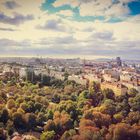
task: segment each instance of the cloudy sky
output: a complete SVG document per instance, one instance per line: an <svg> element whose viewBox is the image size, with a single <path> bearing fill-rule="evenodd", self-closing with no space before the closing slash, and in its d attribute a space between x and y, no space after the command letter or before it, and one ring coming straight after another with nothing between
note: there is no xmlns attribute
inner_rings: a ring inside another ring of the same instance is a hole
<svg viewBox="0 0 140 140"><path fill-rule="evenodd" d="M118 56L120 56L125 59L140 59L140 0L0 0L0 56L38 56L36 55L47 57L59 57L70 58L74 57L89 58L93 59L96 58L112 58Z"/></svg>

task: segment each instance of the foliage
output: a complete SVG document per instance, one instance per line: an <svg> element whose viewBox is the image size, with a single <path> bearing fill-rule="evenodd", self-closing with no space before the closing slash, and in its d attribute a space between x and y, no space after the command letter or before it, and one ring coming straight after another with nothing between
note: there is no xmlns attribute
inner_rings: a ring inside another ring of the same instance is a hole
<svg viewBox="0 0 140 140"><path fill-rule="evenodd" d="M128 94L122 95L116 97L112 91L113 90L108 89L101 91L99 85L95 83L90 83L89 88L84 87L75 83L76 82L64 80L64 82L53 78L48 77L44 78L41 83L32 84L28 82L16 83L15 85L12 78L12 82L0 83L0 129L0 139L4 140L8 137L11 137L15 132L24 133L30 132L39 134L41 140L107 140L140 140L140 135L140 94L135 90L131 88ZM46 82L46 85L43 83Z"/></svg>

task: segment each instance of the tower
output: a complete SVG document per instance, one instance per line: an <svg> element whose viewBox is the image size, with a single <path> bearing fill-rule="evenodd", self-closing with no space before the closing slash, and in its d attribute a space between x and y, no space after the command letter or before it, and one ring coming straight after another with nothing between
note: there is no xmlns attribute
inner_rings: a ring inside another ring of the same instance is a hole
<svg viewBox="0 0 140 140"><path fill-rule="evenodd" d="M122 62L120 57L117 57L116 60L117 66L122 66Z"/></svg>
<svg viewBox="0 0 140 140"><path fill-rule="evenodd" d="M84 57L83 64L83 72L85 72L86 61Z"/></svg>

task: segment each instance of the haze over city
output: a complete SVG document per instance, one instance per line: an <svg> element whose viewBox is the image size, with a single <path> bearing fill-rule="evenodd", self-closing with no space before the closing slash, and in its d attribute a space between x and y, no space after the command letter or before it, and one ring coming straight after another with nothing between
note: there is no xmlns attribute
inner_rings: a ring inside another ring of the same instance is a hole
<svg viewBox="0 0 140 140"><path fill-rule="evenodd" d="M115 58L117 55L124 59L133 59L140 60L140 45L140 1L138 0L81 0L14 0L0 0L0 56L36 56L64 58L74 58L78 57L91 59L102 58Z"/></svg>

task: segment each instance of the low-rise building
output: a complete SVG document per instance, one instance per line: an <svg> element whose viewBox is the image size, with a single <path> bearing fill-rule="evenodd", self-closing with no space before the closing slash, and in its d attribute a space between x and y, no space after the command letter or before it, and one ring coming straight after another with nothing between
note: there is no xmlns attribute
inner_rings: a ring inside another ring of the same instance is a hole
<svg viewBox="0 0 140 140"><path fill-rule="evenodd" d="M84 77L85 78L90 82L94 82L101 83L102 81L102 76L98 74L88 74L84 75Z"/></svg>
<svg viewBox="0 0 140 140"><path fill-rule="evenodd" d="M21 78L26 77L26 72L27 68L21 68L19 71L19 77Z"/></svg>
<svg viewBox="0 0 140 140"><path fill-rule="evenodd" d="M122 81L122 84L126 86L129 90L133 88L136 89L140 94L140 86L137 81Z"/></svg>
<svg viewBox="0 0 140 140"><path fill-rule="evenodd" d="M112 76L111 74L104 74L103 77L104 81L111 82L117 82L119 79L119 77Z"/></svg>
<svg viewBox="0 0 140 140"><path fill-rule="evenodd" d="M11 72L12 68L10 65L4 65L3 68L3 73L10 72Z"/></svg>
<svg viewBox="0 0 140 140"><path fill-rule="evenodd" d="M132 75L128 73L124 73L126 74L121 74L120 76L120 80L123 81L131 81L132 79Z"/></svg>
<svg viewBox="0 0 140 140"><path fill-rule="evenodd" d="M120 83L118 82L110 83L112 82L104 82L102 83L101 84L101 90L107 89L111 89L115 94L117 96L119 96L127 93L127 89L128 91L127 87L126 87Z"/></svg>
<svg viewBox="0 0 140 140"><path fill-rule="evenodd" d="M73 81L74 81L79 84L86 86L87 86L89 81L82 76L80 75L70 75L72 76L68 76L68 80Z"/></svg>
<svg viewBox="0 0 140 140"><path fill-rule="evenodd" d="M65 79L64 72L52 71L50 71L49 76L52 77L53 77L60 80L64 80Z"/></svg>

